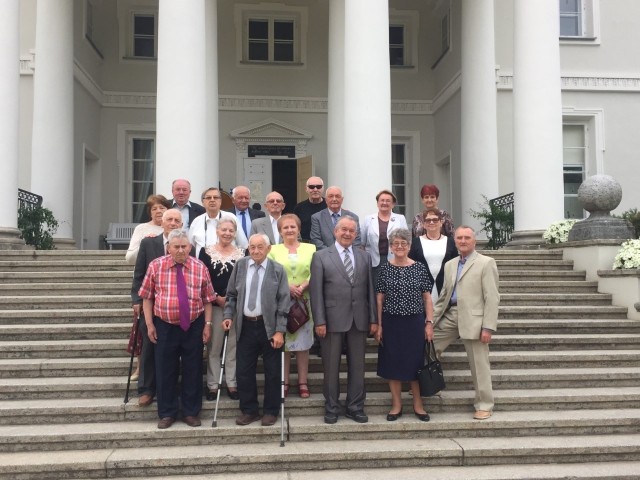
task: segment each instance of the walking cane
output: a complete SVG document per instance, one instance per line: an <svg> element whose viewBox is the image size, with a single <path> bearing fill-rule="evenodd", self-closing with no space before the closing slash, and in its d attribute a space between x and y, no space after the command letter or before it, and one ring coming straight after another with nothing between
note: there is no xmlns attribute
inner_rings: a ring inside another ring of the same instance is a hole
<svg viewBox="0 0 640 480"><path fill-rule="evenodd" d="M285 372L284 368L285 360L285 344L281 348L281 434L280 447L285 447L284 436L285 409Z"/></svg>
<svg viewBox="0 0 640 480"><path fill-rule="evenodd" d="M140 320L141 316L138 316L135 323L134 332L134 337L133 335L134 341L133 346L131 351L131 355L129 364L129 368L127 380L127 385L124 400L124 404L127 404L129 400L129 395L131 379L132 370L134 354L136 349L137 341L139 330Z"/></svg>
<svg viewBox="0 0 640 480"><path fill-rule="evenodd" d="M212 423L212 427L217 427L217 419L218 407L222 388L222 380L224 372L227 344L229 334L229 330L226 330L224 334L223 354L222 354L220 375L218 385L217 395L213 421Z"/></svg>

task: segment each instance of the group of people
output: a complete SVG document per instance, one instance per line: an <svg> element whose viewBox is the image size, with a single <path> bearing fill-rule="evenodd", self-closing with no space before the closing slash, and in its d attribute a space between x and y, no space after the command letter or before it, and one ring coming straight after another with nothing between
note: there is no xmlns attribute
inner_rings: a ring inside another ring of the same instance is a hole
<svg viewBox="0 0 640 480"><path fill-rule="evenodd" d="M138 354L138 405L147 406L157 399L160 428L168 428L177 419L180 402L183 422L197 427L203 396L203 348L206 344L207 369L205 398L212 400L219 395L223 339L227 337L224 375L228 397L239 401L238 426L260 421L264 427L275 424L280 406L281 351L284 347L285 395L289 394L291 357L296 357L298 395L304 399L311 395L308 383L309 353L315 338L320 344L324 375L325 423L335 424L343 411L340 402L340 366L342 353L347 355L346 417L360 423L369 421L365 411L365 354L368 335L378 341L378 375L388 381L392 403L386 420L395 421L402 415L402 382L409 382L413 398L413 412L420 421L429 421L418 387L417 372L424 362L425 341L433 341L439 356L453 340L461 337L468 355L476 396L474 403L476 420L490 418L493 407L488 345L496 329L499 299L496 261L475 252L475 232L466 225L454 229L451 217L438 207L439 190L435 185L425 185L420 192L425 209L415 217L410 229L405 217L392 211L397 199L391 190L383 190L376 196L377 212L362 218L342 207L344 196L339 186L326 188L321 177L310 177L305 184L308 199L296 205L292 214L284 214L285 203L281 194L274 191L265 196L265 211L250 209L251 192L243 185L232 190L233 209L222 211L222 191L209 187L201 196L203 206L189 201L190 183L182 179L173 181L171 200L152 194L146 203L151 221L136 227L126 259L135 265L132 292L134 323L139 325L140 339L132 335L128 346ZM309 306L309 320L293 334L287 331L287 314L295 303ZM260 415L256 374L259 356L264 368L264 399ZM178 377L182 375L178 402Z"/></svg>

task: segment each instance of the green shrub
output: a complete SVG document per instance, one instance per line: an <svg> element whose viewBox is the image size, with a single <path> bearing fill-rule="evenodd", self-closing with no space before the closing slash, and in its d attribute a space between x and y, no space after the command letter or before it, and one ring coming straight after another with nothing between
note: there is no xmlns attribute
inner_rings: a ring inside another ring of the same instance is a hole
<svg viewBox="0 0 640 480"><path fill-rule="evenodd" d="M636 208L627 210L620 215L615 215L616 217L625 219L629 221L632 225L634 229L635 233L635 238L640 238L640 211Z"/></svg>
<svg viewBox="0 0 640 480"><path fill-rule="evenodd" d="M50 210L42 206L28 207L21 206L18 211L18 227L22 233L21 237L25 240L26 244L34 246L38 250L51 250L55 249L53 238L53 234L55 234L58 228L58 222L55 218Z"/></svg>
<svg viewBox="0 0 640 480"><path fill-rule="evenodd" d="M510 235L514 227L514 214L513 210L507 210L491 204L487 197L483 194L483 203L479 204L480 210L468 210L472 217L480 221L482 228L479 230L486 232L488 242L487 249L498 249L504 245L507 235Z"/></svg>

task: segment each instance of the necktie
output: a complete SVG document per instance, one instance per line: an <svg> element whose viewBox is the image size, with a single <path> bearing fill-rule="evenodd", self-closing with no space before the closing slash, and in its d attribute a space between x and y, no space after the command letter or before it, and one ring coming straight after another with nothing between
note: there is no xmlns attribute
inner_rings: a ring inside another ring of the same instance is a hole
<svg viewBox="0 0 640 480"><path fill-rule="evenodd" d="M332 213L332 221L334 226L336 225L338 220L340 216L338 213Z"/></svg>
<svg viewBox="0 0 640 480"><path fill-rule="evenodd" d="M183 264L176 264L177 290L178 300L179 306L180 326L185 332L190 328L190 310L187 290L183 270Z"/></svg>
<svg viewBox="0 0 640 480"><path fill-rule="evenodd" d="M249 238L246 221L246 211L242 211L241 213L240 211L241 219L241 224L246 237Z"/></svg>
<svg viewBox="0 0 640 480"><path fill-rule="evenodd" d="M346 271L347 274L351 283L353 283L354 271L353 264L350 257L348 249L344 249L344 264Z"/></svg>
<svg viewBox="0 0 640 480"><path fill-rule="evenodd" d="M248 309L252 311L256 308L259 280L259 273L261 266L258 264L254 264L255 270L251 281L249 297L248 304Z"/></svg>

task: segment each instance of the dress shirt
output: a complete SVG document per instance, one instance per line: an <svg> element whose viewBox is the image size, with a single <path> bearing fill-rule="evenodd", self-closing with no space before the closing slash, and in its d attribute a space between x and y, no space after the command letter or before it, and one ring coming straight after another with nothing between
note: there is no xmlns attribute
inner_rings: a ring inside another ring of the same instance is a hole
<svg viewBox="0 0 640 480"><path fill-rule="evenodd" d="M348 254L351 259L352 264L354 268L354 273L355 271L355 255L354 257L352 246L346 247L347 253L345 253L345 248L336 241L335 243L335 247L339 253L342 261L344 264L344 257L348 252Z"/></svg>
<svg viewBox="0 0 640 480"><path fill-rule="evenodd" d="M249 209L247 208L244 212L245 222L247 230L247 234L252 231L251 230L252 222L250 215ZM234 207L234 210L238 226L238 230L242 230L242 218L241 211Z"/></svg>
<svg viewBox="0 0 640 480"><path fill-rule="evenodd" d="M170 255L155 259L150 263L145 277L139 290L139 297L154 301L154 315L168 323L178 325L180 324L180 316L177 289L177 275L176 263ZM214 302L216 295L210 281L208 270L200 261L188 256L183 269L189 300L191 323L204 312L204 304Z"/></svg>
<svg viewBox="0 0 640 480"><path fill-rule="evenodd" d="M270 215L269 216L273 233L273 237L275 241L274 243L276 244L280 243L280 236L277 225L278 219L276 219Z"/></svg>
<svg viewBox="0 0 640 480"><path fill-rule="evenodd" d="M188 201L184 206L180 207L174 200L173 203L172 208L176 209L180 212L182 216L183 226L183 231L188 231L189 229L190 209L191 205Z"/></svg>
<svg viewBox="0 0 640 480"><path fill-rule="evenodd" d="M468 256L467 257L463 257L461 256L458 264L457 269L456 283L450 299L450 303L453 304L457 304L457 283L460 277L466 263Z"/></svg>
<svg viewBox="0 0 640 480"><path fill-rule="evenodd" d="M245 296L243 310L243 314L246 316L256 317L262 315L261 292L264 277L268 263L268 259L266 259L261 263L261 267L258 272L259 276L258 290L257 295L255 308L253 310L249 310L248 305L249 301L251 281L256 272L256 267L253 266L257 263L251 258L248 263L245 287Z"/></svg>

